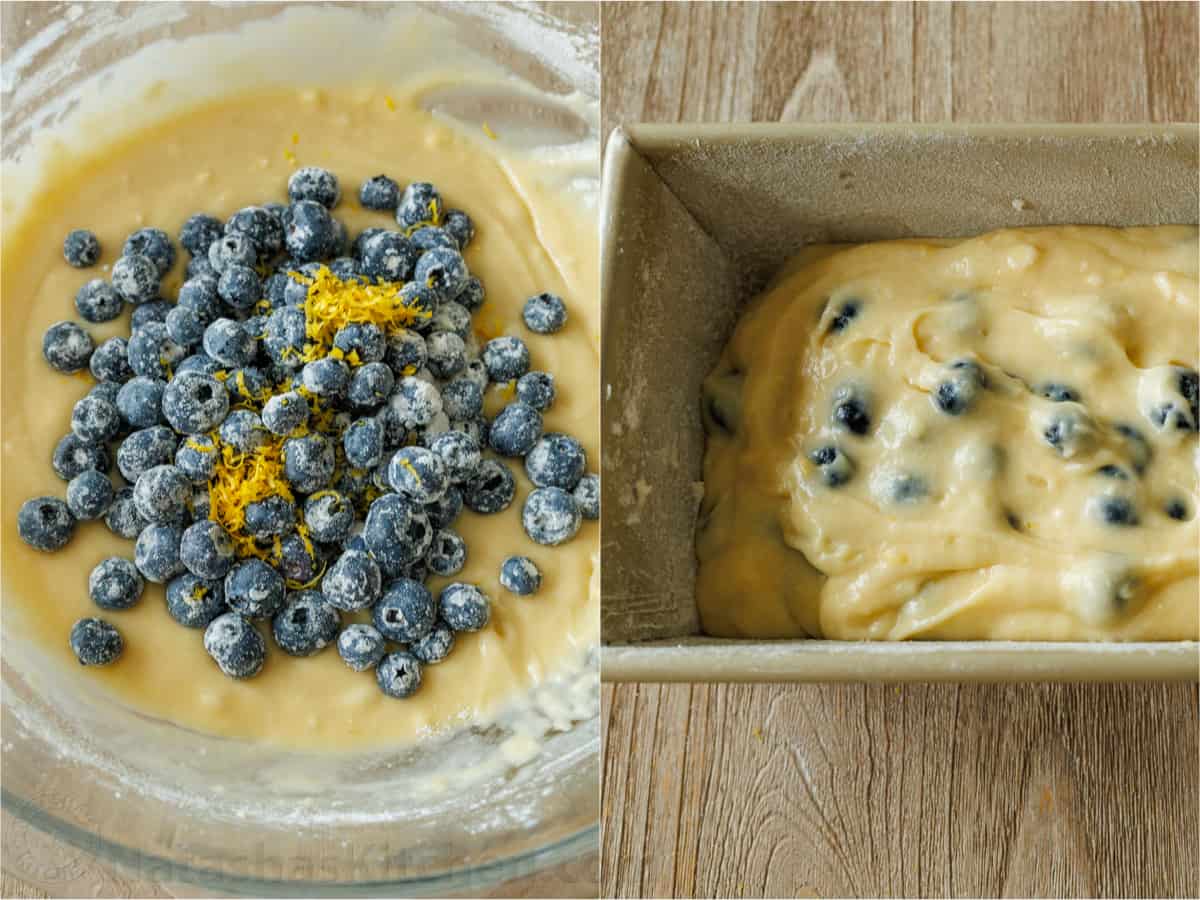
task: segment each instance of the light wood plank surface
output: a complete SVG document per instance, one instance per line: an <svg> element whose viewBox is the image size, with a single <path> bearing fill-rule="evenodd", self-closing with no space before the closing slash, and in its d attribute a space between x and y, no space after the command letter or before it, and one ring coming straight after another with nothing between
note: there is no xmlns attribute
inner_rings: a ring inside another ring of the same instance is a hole
<svg viewBox="0 0 1200 900"><path fill-rule="evenodd" d="M1197 686L886 686L606 685L601 891L604 896L1200 896L1200 740ZM1197 121L1197 6L1194 4L606 4L602 17L605 133L622 121Z"/></svg>

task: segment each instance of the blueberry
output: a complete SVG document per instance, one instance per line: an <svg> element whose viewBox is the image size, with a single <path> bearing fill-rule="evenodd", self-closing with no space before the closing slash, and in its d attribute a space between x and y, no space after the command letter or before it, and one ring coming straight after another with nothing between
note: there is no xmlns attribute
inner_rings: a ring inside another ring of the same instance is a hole
<svg viewBox="0 0 1200 900"><path fill-rule="evenodd" d="M277 645L290 655L302 657L314 655L336 639L341 624L339 613L318 590L303 590L291 595L286 606L275 615L272 622L272 631Z"/></svg>
<svg viewBox="0 0 1200 900"><path fill-rule="evenodd" d="M188 307L177 305L168 312L165 324L169 338L181 347L196 348L202 341L206 324L194 310Z"/></svg>
<svg viewBox="0 0 1200 900"><path fill-rule="evenodd" d="M155 299L134 307L130 317L130 326L132 331L137 331L151 323L158 323L165 326L166 319L174 305L163 299Z"/></svg>
<svg viewBox="0 0 1200 900"><path fill-rule="evenodd" d="M386 652L385 639L376 629L366 624L356 623L344 627L337 638L337 646L340 657L353 670L359 672L365 671L377 665Z"/></svg>
<svg viewBox="0 0 1200 900"><path fill-rule="evenodd" d="M152 523L145 526L136 540L134 557L137 568L147 580L157 583L164 583L185 571L180 558L180 544L183 530L174 525Z"/></svg>
<svg viewBox="0 0 1200 900"><path fill-rule="evenodd" d="M94 279L83 285L75 295L75 306L81 318L88 322L99 323L110 321L119 316L123 308L123 300L114 288L107 282L101 279Z"/></svg>
<svg viewBox="0 0 1200 900"><path fill-rule="evenodd" d="M101 251L99 240L93 232L83 229L70 230L63 242L63 255L68 264L76 268L85 268L95 265L99 259Z"/></svg>
<svg viewBox="0 0 1200 900"><path fill-rule="evenodd" d="M227 318L220 318L211 323L204 332L203 344L206 354L224 365L232 367L246 366L253 362L256 351L254 337L248 333L240 322Z"/></svg>
<svg viewBox="0 0 1200 900"><path fill-rule="evenodd" d="M198 578L206 580L223 579L229 572L235 561L235 552L232 540L224 527L215 522L206 520L195 522L182 533L179 552L180 560L187 571Z"/></svg>
<svg viewBox="0 0 1200 900"><path fill-rule="evenodd" d="M102 382L123 383L133 377L134 373L129 364L126 338L112 337L100 344L95 350L90 358L89 369L93 377Z"/></svg>
<svg viewBox="0 0 1200 900"><path fill-rule="evenodd" d="M365 550L345 550L327 570L321 581L321 590L330 604L339 609L349 612L365 609L376 603L382 592L382 575L376 562Z"/></svg>
<svg viewBox="0 0 1200 900"><path fill-rule="evenodd" d="M842 333L858 315L861 310L861 303L856 298L843 302L831 319L826 333Z"/></svg>
<svg viewBox="0 0 1200 900"><path fill-rule="evenodd" d="M441 591L438 602L438 611L443 622L456 632L469 632L478 631L487 626L490 619L490 605L487 596L475 585L455 582L447 586Z"/></svg>
<svg viewBox="0 0 1200 900"><path fill-rule="evenodd" d="M485 365L481 359L477 358L469 359L460 377L467 378L478 385L481 391L486 390L490 383L490 379Z"/></svg>
<svg viewBox="0 0 1200 900"><path fill-rule="evenodd" d="M133 428L147 428L160 424L163 420L162 405L166 382L158 378L143 376L136 376L122 385L117 395L116 408L120 417Z"/></svg>
<svg viewBox="0 0 1200 900"><path fill-rule="evenodd" d="M168 383L162 393L161 408L166 419L175 430L184 434L198 434L212 431L222 425L229 414L230 397L225 386L213 376L191 371L179 375Z"/></svg>
<svg viewBox="0 0 1200 900"><path fill-rule="evenodd" d="M73 433L69 433L58 442L52 456L52 466L57 475L65 481L69 481L83 471L90 469L95 469L102 472L107 471L110 465L109 453L104 446L88 444L82 441Z"/></svg>
<svg viewBox="0 0 1200 900"><path fill-rule="evenodd" d="M292 502L279 495L272 495L245 505L244 514L245 529L252 535L259 538L281 537L290 533L296 525L296 509Z"/></svg>
<svg viewBox="0 0 1200 900"><path fill-rule="evenodd" d="M1194 430L1200 422L1200 373L1189 369L1183 369L1178 372L1177 390L1189 405Z"/></svg>
<svg viewBox="0 0 1200 900"><path fill-rule="evenodd" d="M310 200L301 200L290 206L290 217L287 225L285 242L287 251L297 261L304 263L315 261L320 259L328 254L335 237L333 220L325 206Z"/></svg>
<svg viewBox="0 0 1200 900"><path fill-rule="evenodd" d="M287 287L291 280L286 273L276 271L266 278L263 289L265 297L272 307L272 312L287 306L286 299Z"/></svg>
<svg viewBox="0 0 1200 900"><path fill-rule="evenodd" d="M123 640L118 630L108 622L97 618L84 618L77 621L71 629L69 640L71 648L81 665L108 665L119 658L123 650Z"/></svg>
<svg viewBox="0 0 1200 900"><path fill-rule="evenodd" d="M417 251L405 235L399 232L383 231L373 235L363 242L361 251L362 273L369 278L391 282L408 281L412 278L417 261Z"/></svg>
<svg viewBox="0 0 1200 900"><path fill-rule="evenodd" d="M833 425L857 435L865 435L871 427L871 420L868 401L864 393L851 386L843 386L835 391L832 413Z"/></svg>
<svg viewBox="0 0 1200 900"><path fill-rule="evenodd" d="M475 382L466 378L456 378L443 387L442 392L443 410L451 420L458 420L469 419L481 414L483 407L483 395L481 390Z"/></svg>
<svg viewBox="0 0 1200 900"><path fill-rule="evenodd" d="M399 699L404 699L414 694L421 686L421 664L415 656L408 652L398 651L383 657L376 668L376 678L381 690L387 695Z"/></svg>
<svg viewBox="0 0 1200 900"><path fill-rule="evenodd" d="M1062 384L1053 382L1047 382L1038 386L1036 390L1039 395L1053 402L1079 402L1080 396L1077 391L1072 388Z"/></svg>
<svg viewBox="0 0 1200 900"><path fill-rule="evenodd" d="M439 619L430 632L417 641L413 642L409 645L409 652L423 664L435 664L446 658L452 650L455 642L455 633L450 627Z"/></svg>
<svg viewBox="0 0 1200 900"><path fill-rule="evenodd" d="M192 513L191 517L193 522L206 520L210 518L211 508L211 498L207 486L201 486L194 488L190 502Z"/></svg>
<svg viewBox="0 0 1200 900"><path fill-rule="evenodd" d="M464 250L470 243L474 236L475 231L473 223L469 216L461 210L453 209L447 211L442 221L442 228L454 238L460 251Z"/></svg>
<svg viewBox="0 0 1200 900"><path fill-rule="evenodd" d="M529 371L530 359L528 348L520 338L509 336L502 336L489 341L483 349L481 357L490 378L493 382L507 382L518 379Z"/></svg>
<svg viewBox="0 0 1200 900"><path fill-rule="evenodd" d="M118 469L127 482L135 483L141 474L154 466L172 464L177 448L176 435L166 426L154 426L133 432L123 440L118 449L116 457Z"/></svg>
<svg viewBox="0 0 1200 900"><path fill-rule="evenodd" d="M76 521L67 504L58 498L44 496L27 500L21 507L18 514L18 533L27 544L35 549L47 552L57 551L67 544L73 533Z"/></svg>
<svg viewBox="0 0 1200 900"><path fill-rule="evenodd" d="M312 495L306 500L304 508L304 521L313 540L323 543L339 543L347 536L354 521L354 510L348 499L334 490L325 490Z"/></svg>
<svg viewBox="0 0 1200 900"><path fill-rule="evenodd" d="M536 593L540 588L542 581L542 576L539 570L532 560L523 556L509 556L502 563L499 580L502 586L512 593L524 596Z"/></svg>
<svg viewBox="0 0 1200 900"><path fill-rule="evenodd" d="M445 331L454 333L465 342L469 341L473 328L471 313L461 304L452 300L444 300L439 303L432 319L430 328L431 332Z"/></svg>
<svg viewBox="0 0 1200 900"><path fill-rule="evenodd" d="M230 264L223 271L218 282L218 294L231 307L238 310L247 310L253 307L263 296L262 282L258 274L252 267Z"/></svg>
<svg viewBox="0 0 1200 900"><path fill-rule="evenodd" d="M1128 481L1130 477L1128 472L1121 466L1113 464L1107 464L1100 467L1096 470L1096 474L1106 478L1124 481Z"/></svg>
<svg viewBox="0 0 1200 900"><path fill-rule="evenodd" d="M166 380L172 376L173 367L187 355L186 350L171 340L165 325L160 322L152 322L135 329L130 336L127 347L127 353L130 366L136 374Z"/></svg>
<svg viewBox="0 0 1200 900"><path fill-rule="evenodd" d="M442 228L430 225L417 228L410 233L409 238L417 249L424 252L437 248L449 249L458 254L459 247L455 238Z"/></svg>
<svg viewBox="0 0 1200 900"><path fill-rule="evenodd" d="M581 513L572 495L560 487L535 488L526 498L522 512L522 525L527 535L537 543L545 545L558 545L573 538L581 526Z"/></svg>
<svg viewBox="0 0 1200 900"><path fill-rule="evenodd" d="M312 201L330 209L336 205L340 197L340 189L336 175L321 167L310 166L297 169L288 179L288 197L294 203L301 201Z"/></svg>
<svg viewBox="0 0 1200 900"><path fill-rule="evenodd" d="M936 408L945 414L957 416L963 414L974 404L979 390L986 386L986 381L983 371L975 361L963 358L948 365L948 376L937 385L931 398Z"/></svg>
<svg viewBox="0 0 1200 900"><path fill-rule="evenodd" d="M107 512L114 498L114 488L108 476L93 469L82 472L69 482L66 491L66 501L71 512L77 520L91 520L100 518Z"/></svg>
<svg viewBox="0 0 1200 900"><path fill-rule="evenodd" d="M471 276L466 281L460 292L454 300L472 313L476 311L482 306L485 299L485 291L481 282L477 277Z"/></svg>
<svg viewBox="0 0 1200 900"><path fill-rule="evenodd" d="M154 261L147 257L139 254L121 256L114 264L111 271L111 284L126 302L137 305L156 299L159 293L160 277L158 269Z"/></svg>
<svg viewBox="0 0 1200 900"><path fill-rule="evenodd" d="M405 376L400 379L389 402L390 416L404 429L411 430L427 425L443 410L442 399L435 385L415 376Z"/></svg>
<svg viewBox="0 0 1200 900"><path fill-rule="evenodd" d="M87 367L94 349L93 338L82 328L73 322L63 321L50 326L44 334L42 345L43 355L51 367L60 372L70 374L81 371Z"/></svg>
<svg viewBox="0 0 1200 900"><path fill-rule="evenodd" d="M121 610L130 608L136 604L141 597L144 589L144 581L133 562L121 557L108 557L97 564L90 574L88 583L89 595L92 601L102 608L112 610Z"/></svg>
<svg viewBox="0 0 1200 900"><path fill-rule="evenodd" d="M301 382L306 390L316 396L335 400L344 396L348 388L350 377L349 367L344 361L330 357L325 357L305 364L301 372Z"/></svg>
<svg viewBox="0 0 1200 900"><path fill-rule="evenodd" d="M560 296L550 293L542 293L529 298L524 305L522 316L526 327L536 333L546 335L556 333L563 328L567 320L567 310Z"/></svg>
<svg viewBox="0 0 1200 900"><path fill-rule="evenodd" d="M127 540L135 540L147 524L136 509L136 505L133 499L133 487L123 487L116 494L104 518L105 524L112 533Z"/></svg>
<svg viewBox="0 0 1200 900"><path fill-rule="evenodd" d="M347 461L353 466L360 468L372 468L381 462L384 451L384 428L377 420L370 418L363 418L352 423L343 433L343 447Z"/></svg>
<svg viewBox="0 0 1200 900"><path fill-rule="evenodd" d="M306 327L306 318L303 309L293 306L274 310L268 318L265 330L264 345L269 355L274 362L287 368L297 369L303 364L300 356L307 342Z"/></svg>
<svg viewBox="0 0 1200 900"><path fill-rule="evenodd" d="M98 396L88 395L76 402L72 410L71 421L71 429L83 442L95 444L108 442L117 436L121 428L121 416L114 404Z"/></svg>
<svg viewBox="0 0 1200 900"><path fill-rule="evenodd" d="M454 522L461 511L463 504L461 492L455 487L450 487L444 495L433 503L426 505L425 511L429 518L431 526L435 529L445 529Z"/></svg>
<svg viewBox="0 0 1200 900"><path fill-rule="evenodd" d="M1062 456L1068 458L1086 451L1095 438L1095 428L1085 409L1077 403L1065 403L1060 407L1055 407L1043 424L1042 436L1044 440Z"/></svg>
<svg viewBox="0 0 1200 900"><path fill-rule="evenodd" d="M492 449L504 456L514 457L523 456L531 451L542 434L542 415L530 406L519 401L507 405L492 422L489 435L489 442Z"/></svg>
<svg viewBox="0 0 1200 900"><path fill-rule="evenodd" d="M352 243L351 252L353 257L361 261L365 244L375 236L389 231L389 229L378 227L368 227L358 234Z"/></svg>
<svg viewBox="0 0 1200 900"><path fill-rule="evenodd" d="M422 583L406 578L398 578L390 584L373 609L372 620L374 626L388 640L404 643L418 640L432 630L436 617L437 607L431 594Z"/></svg>
<svg viewBox="0 0 1200 900"><path fill-rule="evenodd" d="M467 553L466 542L455 532L447 528L436 531L425 557L426 564L432 573L442 576L449 576L459 573L465 564Z"/></svg>
<svg viewBox="0 0 1200 900"><path fill-rule="evenodd" d="M229 413L220 426L219 435L221 442L231 447L238 453L246 454L254 451L268 440L269 433L256 413L245 409L236 409Z"/></svg>
<svg viewBox="0 0 1200 900"><path fill-rule="evenodd" d="M244 235L253 244L258 260L269 260L283 248L284 234L282 222L266 208L259 206L248 206L238 211L225 223L224 230L226 234L238 233Z"/></svg>
<svg viewBox="0 0 1200 900"><path fill-rule="evenodd" d="M440 195L432 184L425 182L413 182L406 187L396 210L396 223L405 229L411 229L423 223L437 223L443 208Z"/></svg>
<svg viewBox="0 0 1200 900"><path fill-rule="evenodd" d="M1188 507L1186 501L1180 498L1173 498L1165 505L1164 510L1170 518L1180 521L1185 521L1188 516Z"/></svg>
<svg viewBox="0 0 1200 900"><path fill-rule="evenodd" d="M261 418L264 426L275 435L288 436L307 422L310 412L307 399L296 391L287 391L270 397L263 407Z"/></svg>
<svg viewBox="0 0 1200 900"><path fill-rule="evenodd" d="M194 277L184 282L180 289L177 301L177 308L191 310L205 327L221 316L222 307L220 295L218 291L219 280L207 277Z"/></svg>
<svg viewBox="0 0 1200 900"><path fill-rule="evenodd" d="M348 361L356 365L376 363L384 360L387 348L387 339L383 331L372 323L350 323L339 329L334 338L333 346L344 354ZM351 354L356 354L356 358L352 358Z"/></svg>
<svg viewBox="0 0 1200 900"><path fill-rule="evenodd" d="M258 261L258 254L253 242L247 235L237 232L226 234L211 244L208 250L208 261L217 276L222 275L230 266L239 266L254 267Z"/></svg>
<svg viewBox="0 0 1200 900"><path fill-rule="evenodd" d="M1133 503L1125 497L1113 496L1103 496L1096 500L1094 506L1095 514L1105 523L1117 526L1135 526L1139 524L1139 517Z"/></svg>
<svg viewBox="0 0 1200 900"><path fill-rule="evenodd" d="M427 338L428 366L433 375L440 379L448 379L462 370L466 363L465 345L463 340L456 332L432 332Z"/></svg>
<svg viewBox="0 0 1200 900"><path fill-rule="evenodd" d="M117 397L121 388L122 384L116 381L102 381L94 384L85 396L100 398L111 404L115 407ZM93 364L96 358L94 353L93 358Z"/></svg>
<svg viewBox="0 0 1200 900"><path fill-rule="evenodd" d="M539 412L544 412L552 406L556 397L554 378L551 374L538 371L530 371L517 380L516 393L518 399Z"/></svg>
<svg viewBox="0 0 1200 900"><path fill-rule="evenodd" d="M333 447L326 438L318 434L288 439L283 445L284 475L293 488L300 493L312 493L327 486L332 478L335 466L335 456Z"/></svg>
<svg viewBox="0 0 1200 900"><path fill-rule="evenodd" d="M384 362L371 362L356 369L351 376L346 394L351 404L360 409L373 409L383 404L391 393L395 384L393 372Z"/></svg>
<svg viewBox="0 0 1200 900"><path fill-rule="evenodd" d="M265 642L250 620L235 612L230 612L218 616L206 626L204 634L204 648L225 675L235 678L249 678L259 673L265 661Z"/></svg>
<svg viewBox="0 0 1200 900"><path fill-rule="evenodd" d="M600 516L600 477L596 474L587 474L582 477L573 492L573 496L579 508L583 518L589 520L597 520Z"/></svg>
<svg viewBox="0 0 1200 900"><path fill-rule="evenodd" d="M266 562L254 557L240 560L234 564L225 577L224 585L226 600L231 609L250 618L270 618L283 607L285 600L285 588L283 576Z"/></svg>
<svg viewBox="0 0 1200 900"><path fill-rule="evenodd" d="M925 481L919 476L909 473L902 473L895 476L890 482L889 489L891 500L898 503L908 503L917 501L926 497L928 493L928 487Z"/></svg>
<svg viewBox="0 0 1200 900"><path fill-rule="evenodd" d="M221 580L204 580L188 572L175 577L166 586L166 604L169 615L179 624L185 627L198 629L207 627L213 620L227 611L223 584Z"/></svg>
<svg viewBox="0 0 1200 900"><path fill-rule="evenodd" d="M469 274L466 264L458 251L445 246L436 246L421 254L417 261L413 275L413 280L431 290L439 300L450 301L457 297L465 285Z"/></svg>
<svg viewBox="0 0 1200 900"><path fill-rule="evenodd" d="M189 279L200 278L210 279L215 283L219 273L210 261L209 255L211 248L202 256L196 256L189 260L185 270L185 278Z"/></svg>
<svg viewBox="0 0 1200 900"><path fill-rule="evenodd" d="M816 449L810 453L809 458L819 469L821 477L825 485L832 488L838 487L851 480L855 472L855 466L853 460L838 447L833 445L826 445Z"/></svg>
<svg viewBox="0 0 1200 900"><path fill-rule="evenodd" d="M394 454L388 466L388 481L394 490L411 498L418 503L423 504L434 502L444 494L449 484L449 475L440 455L424 447L410 446L401 449Z"/></svg>
<svg viewBox="0 0 1200 900"><path fill-rule="evenodd" d="M201 213L197 213L189 217L182 226L178 238L180 244L194 256L201 256L206 255L210 246L222 236L222 227L220 221L214 217Z"/></svg>
<svg viewBox="0 0 1200 900"><path fill-rule="evenodd" d="M134 499L139 512L147 522L162 524L176 522L187 514L187 505L192 493L190 481L175 465L157 465L145 471L138 477L134 486Z"/></svg>
<svg viewBox="0 0 1200 900"><path fill-rule="evenodd" d="M423 556L432 538L432 532L424 515L416 511L412 501L397 494L385 494L374 501L368 511L363 532L364 542L385 574L393 573Z"/></svg>
<svg viewBox="0 0 1200 900"><path fill-rule="evenodd" d="M481 514L490 514L502 511L510 505L515 495L515 480L509 468L498 460L488 458L482 461L475 475L463 485L462 490L464 504L468 509Z"/></svg>
<svg viewBox="0 0 1200 900"><path fill-rule="evenodd" d="M1127 424L1119 423L1114 426L1115 432L1121 437L1129 453L1132 465L1136 473L1142 475L1152 456L1152 450L1145 436L1136 428Z"/></svg>
<svg viewBox="0 0 1200 900"><path fill-rule="evenodd" d="M360 188L359 199L362 206L368 209L384 211L394 211L399 204L400 190L399 185L393 180L385 175L381 174L364 181Z"/></svg>
<svg viewBox="0 0 1200 900"><path fill-rule="evenodd" d="M536 487L558 487L570 492L576 486L586 470L586 454L581 444L570 436L558 433L548 433L539 439L525 457L525 472Z"/></svg>
<svg viewBox="0 0 1200 900"><path fill-rule="evenodd" d="M169 236L162 230L151 228L142 228L132 233L125 242L122 251L123 257L142 256L154 263L158 277L164 277L175 263L175 250Z"/></svg>

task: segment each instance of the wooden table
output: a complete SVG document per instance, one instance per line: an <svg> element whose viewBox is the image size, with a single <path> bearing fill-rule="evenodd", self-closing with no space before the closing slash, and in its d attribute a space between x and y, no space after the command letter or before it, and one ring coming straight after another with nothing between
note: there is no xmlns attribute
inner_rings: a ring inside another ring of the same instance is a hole
<svg viewBox="0 0 1200 900"><path fill-rule="evenodd" d="M1200 773L1197 686L767 686L611 685L604 688L605 742L601 892L606 896L1118 895L1200 896ZM606 4L602 17L605 131L622 121L1197 121L1197 8L1190 4L764 4Z"/></svg>

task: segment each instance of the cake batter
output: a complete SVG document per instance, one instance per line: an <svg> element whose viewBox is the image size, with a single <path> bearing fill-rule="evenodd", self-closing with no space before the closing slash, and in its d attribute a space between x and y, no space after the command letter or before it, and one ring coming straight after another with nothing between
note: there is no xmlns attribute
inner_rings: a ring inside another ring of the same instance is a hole
<svg viewBox="0 0 1200 900"><path fill-rule="evenodd" d="M1197 503L1198 236L1193 226L1126 229L1067 227L1006 230L963 241L919 240L809 249L749 308L705 386L705 493L698 532L698 603L705 633L727 637L868 639L1171 640L1200 638Z"/></svg>

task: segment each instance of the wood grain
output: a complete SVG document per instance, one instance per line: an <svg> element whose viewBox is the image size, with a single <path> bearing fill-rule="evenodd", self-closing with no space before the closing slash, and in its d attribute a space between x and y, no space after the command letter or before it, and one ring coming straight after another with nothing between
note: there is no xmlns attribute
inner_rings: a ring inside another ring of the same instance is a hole
<svg viewBox="0 0 1200 900"><path fill-rule="evenodd" d="M602 698L605 729L600 892L611 896L1200 896L1200 694L1195 685L885 686L605 685ZM624 121L1197 121L1198 6L1190 3L1118 4L807 4L621 4L605 4L602 15L604 132Z"/></svg>

